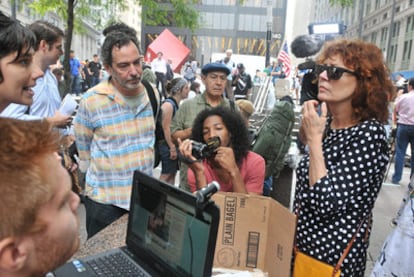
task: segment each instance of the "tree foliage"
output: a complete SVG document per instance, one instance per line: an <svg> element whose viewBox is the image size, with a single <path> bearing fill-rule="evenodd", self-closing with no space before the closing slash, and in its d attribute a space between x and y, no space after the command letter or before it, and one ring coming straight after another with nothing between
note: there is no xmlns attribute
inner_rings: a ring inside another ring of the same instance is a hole
<svg viewBox="0 0 414 277"><path fill-rule="evenodd" d="M74 29L78 32L82 32L81 18L85 18L92 19L98 28L103 26L107 22L101 22L102 15L93 8L98 8L108 10L125 10L127 7L127 0L36 0L32 1L24 0L22 2L27 2L32 9L37 13L43 15L49 12L54 12L66 21L64 52L64 63L65 79L67 87L69 87L70 81L70 73L69 58ZM179 27L188 28L194 31L198 26L198 14L192 5L198 2L195 0L134 0L135 3L139 4L143 7L142 20L144 24L152 26L163 25L171 25ZM112 17L108 18L110 22L114 20L115 13L111 13Z"/></svg>
<svg viewBox="0 0 414 277"><path fill-rule="evenodd" d="M140 0L140 3L143 8L142 20L146 25L151 26L173 26L183 28L188 28L193 31L200 26L198 20L199 19L198 12L194 8L194 4L198 4L198 0L170 0L166 1L148 0Z"/></svg>
<svg viewBox="0 0 414 277"><path fill-rule="evenodd" d="M333 6L340 5L338 6L345 7L349 7L353 5L354 4L354 0L329 0L330 5Z"/></svg>

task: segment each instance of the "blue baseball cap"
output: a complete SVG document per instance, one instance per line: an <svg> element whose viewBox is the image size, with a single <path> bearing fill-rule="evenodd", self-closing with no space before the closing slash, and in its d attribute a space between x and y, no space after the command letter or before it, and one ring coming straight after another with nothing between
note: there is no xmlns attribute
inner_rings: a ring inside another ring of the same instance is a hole
<svg viewBox="0 0 414 277"><path fill-rule="evenodd" d="M210 71L211 72L217 71L226 73L227 75L231 73L230 72L229 68L225 65L221 63L216 62L212 62L214 63L211 63L204 65L201 71L203 75L207 75Z"/></svg>

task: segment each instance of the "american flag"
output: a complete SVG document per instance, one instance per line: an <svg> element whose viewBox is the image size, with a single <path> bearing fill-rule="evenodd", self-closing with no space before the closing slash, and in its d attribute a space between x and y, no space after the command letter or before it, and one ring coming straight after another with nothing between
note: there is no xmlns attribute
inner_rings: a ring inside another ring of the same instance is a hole
<svg viewBox="0 0 414 277"><path fill-rule="evenodd" d="M278 59L280 61L282 61L284 68L284 72L287 78L288 77L289 77L291 69L291 63L288 51L288 47L287 42L284 42L282 49L279 54Z"/></svg>

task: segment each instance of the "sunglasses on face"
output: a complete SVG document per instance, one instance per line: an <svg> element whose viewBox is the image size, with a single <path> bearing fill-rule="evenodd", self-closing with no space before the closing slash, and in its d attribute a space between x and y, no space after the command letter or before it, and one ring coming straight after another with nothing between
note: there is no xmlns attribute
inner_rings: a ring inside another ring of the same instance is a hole
<svg viewBox="0 0 414 277"><path fill-rule="evenodd" d="M356 72L340 67L331 66L320 64L316 64L315 67L314 72L317 77L323 72L325 71L327 72L327 76L329 80L338 80L342 77L343 73L348 73L352 75L357 76Z"/></svg>

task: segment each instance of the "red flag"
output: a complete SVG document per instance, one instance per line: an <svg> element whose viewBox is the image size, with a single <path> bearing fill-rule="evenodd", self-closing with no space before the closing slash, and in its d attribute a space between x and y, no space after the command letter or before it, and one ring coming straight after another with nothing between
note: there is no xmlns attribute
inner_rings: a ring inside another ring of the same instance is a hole
<svg viewBox="0 0 414 277"><path fill-rule="evenodd" d="M284 67L284 72L287 78L288 77L290 76L291 67L291 64L289 55L288 50L288 46L286 42L283 45L282 49L279 54L278 59L278 60L282 62Z"/></svg>

